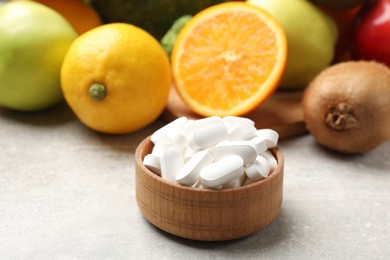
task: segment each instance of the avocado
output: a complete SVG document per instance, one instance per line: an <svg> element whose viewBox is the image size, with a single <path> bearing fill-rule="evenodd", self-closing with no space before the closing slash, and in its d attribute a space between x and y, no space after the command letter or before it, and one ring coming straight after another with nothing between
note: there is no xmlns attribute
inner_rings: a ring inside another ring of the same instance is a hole
<svg viewBox="0 0 390 260"><path fill-rule="evenodd" d="M161 40L161 44L168 56L169 57L171 56L172 50L177 37L181 30L192 17L191 15L184 15L180 17L173 23L173 25L172 26L162 38Z"/></svg>
<svg viewBox="0 0 390 260"><path fill-rule="evenodd" d="M212 5L224 2L230 2L225 0L204 0L200 1L188 0L146 0L142 1L136 0L90 0L90 2L102 18L105 23L122 22L129 23L139 27L151 33L156 39L160 40L178 18L186 14L193 15L206 8Z"/></svg>

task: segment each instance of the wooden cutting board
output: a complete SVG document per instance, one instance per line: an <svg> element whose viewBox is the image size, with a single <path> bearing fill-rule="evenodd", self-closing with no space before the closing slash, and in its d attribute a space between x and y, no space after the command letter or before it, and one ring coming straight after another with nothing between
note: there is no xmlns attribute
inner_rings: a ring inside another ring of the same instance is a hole
<svg viewBox="0 0 390 260"><path fill-rule="evenodd" d="M269 99L255 110L249 114L245 115L245 117L249 118L255 122L255 126L259 129L266 128L270 128L278 132L280 138L287 138L303 134L307 132L304 121L301 103L303 91L276 91ZM170 121L183 116L192 119L199 119L203 117L196 114L189 109L181 99L173 87L172 87L166 108L162 116L165 120Z"/></svg>

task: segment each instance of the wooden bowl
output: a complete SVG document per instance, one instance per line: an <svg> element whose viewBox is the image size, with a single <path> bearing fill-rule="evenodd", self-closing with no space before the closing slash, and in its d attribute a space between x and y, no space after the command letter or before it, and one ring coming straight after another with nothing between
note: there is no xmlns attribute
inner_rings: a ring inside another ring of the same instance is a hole
<svg viewBox="0 0 390 260"><path fill-rule="evenodd" d="M231 240L241 238L257 232L271 223L277 216L280 210L282 202L284 163L283 155L279 147L271 150L278 162L277 168L267 178L255 183L236 188L216 190L188 187L166 181L146 168L142 162L145 155L151 152L153 145L149 137L140 143L135 152L136 170L136 198L138 206L146 219L160 229L180 237L196 240L213 241Z"/></svg>

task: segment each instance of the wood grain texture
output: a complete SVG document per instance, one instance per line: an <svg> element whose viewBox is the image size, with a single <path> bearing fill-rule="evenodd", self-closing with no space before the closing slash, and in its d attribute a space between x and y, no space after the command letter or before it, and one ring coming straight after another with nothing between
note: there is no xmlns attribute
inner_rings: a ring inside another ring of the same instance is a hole
<svg viewBox="0 0 390 260"><path fill-rule="evenodd" d="M254 121L256 128L260 129L265 128L270 128L278 132L280 138L287 138L307 133L304 121L301 103L303 92L301 91L277 91L264 103L255 110L244 116ZM189 109L182 100L176 91L174 87L172 87L165 111L164 111L163 116L168 122L180 117L185 116L191 119L198 119L202 118L200 115L196 114Z"/></svg>
<svg viewBox="0 0 390 260"><path fill-rule="evenodd" d="M155 226L167 232L181 237L195 240L212 241L232 240L244 237L257 232L272 222L277 216L280 210L282 202L283 186L284 162L283 154L279 148L272 150L278 162L277 169L264 180L238 188L221 190L212 190L186 187L171 183L150 172L142 163L143 157L151 151L153 144L148 137L140 143L136 150L135 156L136 164L136 197L137 203L144 217Z"/></svg>

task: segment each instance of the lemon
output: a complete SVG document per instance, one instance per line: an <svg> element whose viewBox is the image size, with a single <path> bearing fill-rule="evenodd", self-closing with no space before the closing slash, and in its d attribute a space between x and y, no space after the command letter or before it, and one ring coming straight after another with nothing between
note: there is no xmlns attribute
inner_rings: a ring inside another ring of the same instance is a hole
<svg viewBox="0 0 390 260"><path fill-rule="evenodd" d="M62 66L61 75L62 89L67 102L81 122L90 128L100 132L111 134L122 134L131 132L141 129L155 120L165 108L171 84L171 72L169 60L163 48L155 38L141 28L126 23L113 23L100 26L85 33L75 40L68 52Z"/></svg>
<svg viewBox="0 0 390 260"><path fill-rule="evenodd" d="M63 98L60 85L60 70L62 62L69 47L77 35L72 27L61 15L49 8L37 3L20 1L21 2L10 2L0 6L0 105L13 109L23 111L33 111L45 109L59 102Z"/></svg>

